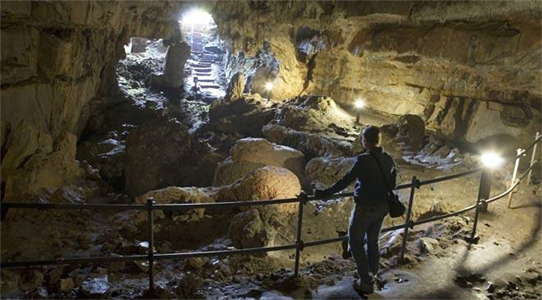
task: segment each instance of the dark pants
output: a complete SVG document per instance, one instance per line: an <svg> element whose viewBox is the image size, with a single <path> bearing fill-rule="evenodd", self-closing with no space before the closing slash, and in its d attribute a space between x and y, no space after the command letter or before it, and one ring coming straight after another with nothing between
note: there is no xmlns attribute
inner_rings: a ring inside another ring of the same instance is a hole
<svg viewBox="0 0 542 300"><path fill-rule="evenodd" d="M389 209L387 203L383 202L376 206L362 205L356 204L352 212L349 228L349 247L357 265L358 274L363 282L370 282L371 278L368 273L371 272L375 275L377 274L379 265L379 253L378 240L383 220Z"/></svg>

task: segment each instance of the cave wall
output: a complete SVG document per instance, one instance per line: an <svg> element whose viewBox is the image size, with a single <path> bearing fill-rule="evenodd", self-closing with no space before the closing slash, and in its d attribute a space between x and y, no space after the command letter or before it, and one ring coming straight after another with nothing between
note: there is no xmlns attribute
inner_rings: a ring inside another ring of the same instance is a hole
<svg viewBox="0 0 542 300"><path fill-rule="evenodd" d="M234 52L242 52L245 56L256 55L267 40L280 64L280 69L273 92L274 98L288 98L303 94L313 94L330 96L347 109L352 109L353 100L362 96L371 109L390 115L415 114L424 117L429 128L450 139L476 144L502 136L517 144L526 143L540 126L540 114L542 99L542 83L541 4L537 1L497 1L487 2L473 1L451 2L391 1L226 1L217 3L213 14L223 38L227 39Z"/></svg>
<svg viewBox="0 0 542 300"><path fill-rule="evenodd" d="M15 201L44 189L53 189L81 175L81 170L75 157L77 139L84 127L93 103L100 102L107 90L114 86L114 65L124 54L123 46L131 36L154 37L168 36L175 23L173 14L180 10L168 2L112 1L1 1L1 121L2 161L2 191L4 200Z"/></svg>

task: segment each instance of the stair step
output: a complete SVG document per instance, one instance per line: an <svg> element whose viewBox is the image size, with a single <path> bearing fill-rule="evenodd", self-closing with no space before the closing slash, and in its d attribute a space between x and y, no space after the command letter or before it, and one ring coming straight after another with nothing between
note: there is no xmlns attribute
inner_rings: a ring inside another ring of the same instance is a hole
<svg viewBox="0 0 542 300"><path fill-rule="evenodd" d="M218 89L221 87L217 85L200 85L201 88L204 89L206 88L211 89Z"/></svg>
<svg viewBox="0 0 542 300"><path fill-rule="evenodd" d="M190 64L195 68L211 68L211 64L203 64L199 63L201 64Z"/></svg>
<svg viewBox="0 0 542 300"><path fill-rule="evenodd" d="M194 68L194 71L202 73L208 73L212 72L212 69L210 68Z"/></svg>
<svg viewBox="0 0 542 300"><path fill-rule="evenodd" d="M216 81L213 79L199 79L198 77L199 82L210 82L214 83Z"/></svg>

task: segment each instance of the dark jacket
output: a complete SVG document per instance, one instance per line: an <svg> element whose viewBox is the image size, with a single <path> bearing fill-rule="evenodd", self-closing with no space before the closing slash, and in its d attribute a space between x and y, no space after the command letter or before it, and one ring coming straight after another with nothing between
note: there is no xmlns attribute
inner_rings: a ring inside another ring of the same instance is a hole
<svg viewBox="0 0 542 300"><path fill-rule="evenodd" d="M347 187L357 178L354 195L356 203L361 204L375 204L384 200L389 187L394 188L396 184L396 168L393 159L379 147L373 149L370 154L368 151L359 155L355 164L349 172L341 179L331 187L321 192L327 195L336 193ZM379 160L383 171L381 172L378 165L373 155ZM385 174L388 187L384 181L382 172Z"/></svg>

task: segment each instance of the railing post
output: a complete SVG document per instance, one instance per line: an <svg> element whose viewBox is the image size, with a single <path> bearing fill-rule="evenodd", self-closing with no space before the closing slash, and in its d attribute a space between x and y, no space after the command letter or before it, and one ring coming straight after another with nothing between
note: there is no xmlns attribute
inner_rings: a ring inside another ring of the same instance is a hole
<svg viewBox="0 0 542 300"><path fill-rule="evenodd" d="M487 169L483 169L482 172L480 182L478 197L478 199L488 199L490 198L492 179L492 175L491 170ZM488 210L488 205L487 203L482 201L480 211L483 212L487 212Z"/></svg>
<svg viewBox="0 0 542 300"><path fill-rule="evenodd" d="M535 162L538 143L535 143L533 147L530 164L529 163L530 168ZM527 183L529 184L532 182L531 179L533 170L532 167L530 171L529 171ZM540 132L536 132L535 138L535 142L540 136Z"/></svg>
<svg viewBox="0 0 542 300"><path fill-rule="evenodd" d="M477 227L479 216L480 211L484 209L483 205L485 204L487 210L487 205L484 200L489 198L489 191L487 187L488 185L489 175L490 175L488 170L485 169L482 171L479 188L479 191L476 202L475 216L473 226L470 237L466 239L470 244L477 243L479 239L476 235Z"/></svg>
<svg viewBox="0 0 542 300"><path fill-rule="evenodd" d="M520 153L521 154L523 150L520 148L519 147L516 151L517 156L514 167L512 178L510 183L510 187L514 185L516 182L517 174L520 162L521 157ZM513 191L511 191L508 196L508 206L506 207L510 208L512 199Z"/></svg>
<svg viewBox="0 0 542 300"><path fill-rule="evenodd" d="M153 229L154 225L153 208L155 202L154 198L151 197L147 199L148 226L148 263L149 267L148 271L149 281L149 293L152 297L154 294L154 233Z"/></svg>
<svg viewBox="0 0 542 300"><path fill-rule="evenodd" d="M299 272L299 267L301 251L303 250L304 245L302 239L302 228L303 216L304 206L307 200L307 195L303 193L302 192L299 196L298 213L298 219L296 237L296 253L295 257L294 276L298 278Z"/></svg>
<svg viewBox="0 0 542 300"><path fill-rule="evenodd" d="M415 175L412 178L411 185L409 201L408 205L406 218L403 238L401 251L400 258L400 262L404 264L404 258L408 236L409 227L411 222L411 216L413 203L415 195L415 189L419 186L419 182Z"/></svg>

